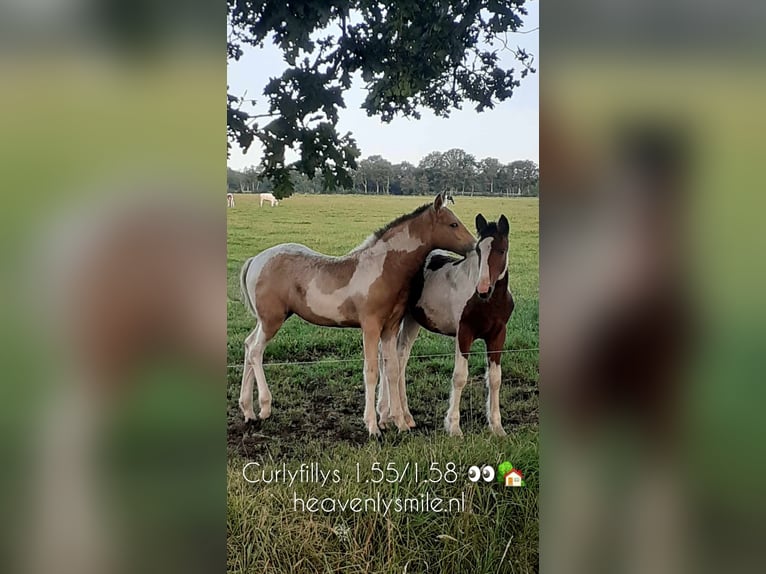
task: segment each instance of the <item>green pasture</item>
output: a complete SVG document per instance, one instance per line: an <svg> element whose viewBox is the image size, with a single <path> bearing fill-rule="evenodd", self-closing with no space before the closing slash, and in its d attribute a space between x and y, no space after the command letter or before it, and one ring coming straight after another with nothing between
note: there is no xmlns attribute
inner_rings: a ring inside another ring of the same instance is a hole
<svg viewBox="0 0 766 574"><path fill-rule="evenodd" d="M538 199L458 198L452 208L471 230L477 212L494 221L503 213L511 222L509 273L516 306L510 322L502 365L501 412L508 437L499 440L486 429L483 342L475 343L461 409L462 439L447 437L442 427L450 389L454 340L421 331L408 368L408 402L418 427L409 433L386 430L381 443L368 439L362 420L364 404L360 330L318 328L292 316L267 348L265 373L274 398L272 417L245 428L237 404L243 357L243 341L255 323L240 300L238 280L240 267L247 258L275 244L295 241L327 254L338 255L348 252L378 227L429 200L423 197L293 195L274 207L259 207L255 196L236 195L236 207L228 210L228 536L229 572L443 572L532 572L537 570L538 414ZM460 512L304 512L294 507L294 496L346 500L356 497L408 498L425 494L467 501ZM303 463L338 471L342 481L324 484L247 483L241 469L251 461L267 476L284 466L294 472ZM467 469L472 465L497 465L506 459L524 472L526 488L508 489L498 483L468 482ZM415 483L411 470L417 462L421 469L453 462L460 478L453 482ZM376 484L356 481L357 463L363 477L376 462L402 470L409 462L410 473L395 482Z"/></svg>

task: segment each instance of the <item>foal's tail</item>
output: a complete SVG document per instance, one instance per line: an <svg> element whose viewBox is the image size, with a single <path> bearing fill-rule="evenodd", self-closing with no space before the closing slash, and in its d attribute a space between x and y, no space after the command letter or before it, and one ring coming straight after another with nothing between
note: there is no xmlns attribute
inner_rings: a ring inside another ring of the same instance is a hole
<svg viewBox="0 0 766 574"><path fill-rule="evenodd" d="M253 303L248 293L246 282L247 273L253 258L247 259L243 265L240 274L240 288L243 302L252 315L256 317L256 311Z"/></svg>

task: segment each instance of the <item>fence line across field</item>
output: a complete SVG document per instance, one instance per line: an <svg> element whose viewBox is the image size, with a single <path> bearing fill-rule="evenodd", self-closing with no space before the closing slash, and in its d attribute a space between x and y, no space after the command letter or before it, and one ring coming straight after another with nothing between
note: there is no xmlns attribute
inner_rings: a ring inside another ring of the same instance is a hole
<svg viewBox="0 0 766 574"><path fill-rule="evenodd" d="M358 358L340 359L325 359L310 361L292 361L264 363L263 367L274 366L299 365L337 363L360 362L364 361L363 357ZM415 355L410 356L410 360L415 359L435 358L444 357L454 357L456 353L443 353L441 354ZM507 349L500 351L493 352L493 354L498 354L539 351L539 348L526 348L522 349ZM485 356L487 353L483 351L465 353L465 355L480 355ZM227 365L227 368L243 368L242 364Z"/></svg>

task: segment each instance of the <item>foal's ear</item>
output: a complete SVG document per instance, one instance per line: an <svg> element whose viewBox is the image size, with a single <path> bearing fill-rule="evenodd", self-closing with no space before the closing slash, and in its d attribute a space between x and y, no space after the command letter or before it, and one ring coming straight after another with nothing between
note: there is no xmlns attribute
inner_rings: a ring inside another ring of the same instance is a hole
<svg viewBox="0 0 766 574"><path fill-rule="evenodd" d="M505 215L501 215L501 216L498 222L498 229L502 235L508 235L509 231L509 224L508 220Z"/></svg>
<svg viewBox="0 0 766 574"><path fill-rule="evenodd" d="M476 216L475 222L476 226L476 228L478 233L481 234L484 229L488 224L488 223L484 216L480 213Z"/></svg>
<svg viewBox="0 0 766 574"><path fill-rule="evenodd" d="M433 206L435 211L438 211L443 207L444 203L444 198L443 193L438 193L440 194L437 194L434 200Z"/></svg>

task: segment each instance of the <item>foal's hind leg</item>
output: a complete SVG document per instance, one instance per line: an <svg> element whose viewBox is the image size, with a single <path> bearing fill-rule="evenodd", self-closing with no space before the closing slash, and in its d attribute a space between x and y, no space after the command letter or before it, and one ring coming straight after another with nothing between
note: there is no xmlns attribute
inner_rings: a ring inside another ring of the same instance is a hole
<svg viewBox="0 0 766 574"><path fill-rule="evenodd" d="M399 362L399 396L405 423L408 428L414 428L416 424L409 410L406 394L406 382L405 377L407 364L412 347L417 337L420 327L413 317L405 314L397 339L397 351ZM391 421L390 404L389 382L381 362L381 378L378 401L379 425L382 429Z"/></svg>
<svg viewBox="0 0 766 574"><path fill-rule="evenodd" d="M417 337L420 327L414 318L407 314L404 319L399 333L398 340L397 351L399 356L400 378L399 376L400 396L405 422L409 428L414 428L416 424L412 415L409 410L406 392L406 368L409 360L412 347Z"/></svg>
<svg viewBox="0 0 766 574"><path fill-rule="evenodd" d="M255 376L252 364L249 340L254 337L260 326L259 324L248 336L245 341L243 373L240 392L239 403L240 408L244 416L246 422L256 419L253 408L253 384L255 380Z"/></svg>
<svg viewBox="0 0 766 574"><path fill-rule="evenodd" d="M462 436L462 431L460 427L460 401L463 389L467 383L468 371L468 362L467 355L474 340L473 335L465 328L459 330L456 339L456 343L455 362L452 381L452 389L450 397L449 407L445 420L445 430L452 436Z"/></svg>
<svg viewBox="0 0 766 574"><path fill-rule="evenodd" d="M245 340L245 361L243 373L243 379L239 402L246 421L255 419L253 408L253 378L257 383L259 404L260 408L259 417L263 419L270 417L272 396L267 384L263 367L263 358L265 347L281 326L281 322L267 324L259 320L258 325L248 336Z"/></svg>
<svg viewBox="0 0 766 574"><path fill-rule="evenodd" d="M400 431L408 431L410 427L405 423L400 395L399 374L400 376L399 360L397 349L397 328L384 330L381 341L384 369L385 367L385 378L388 382L389 408L390 419L392 420Z"/></svg>

